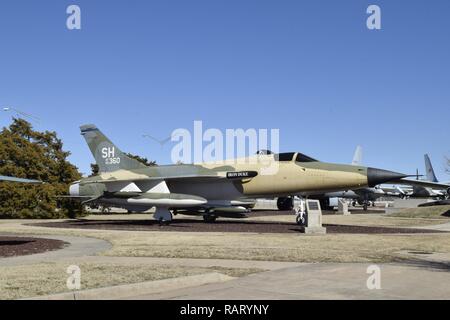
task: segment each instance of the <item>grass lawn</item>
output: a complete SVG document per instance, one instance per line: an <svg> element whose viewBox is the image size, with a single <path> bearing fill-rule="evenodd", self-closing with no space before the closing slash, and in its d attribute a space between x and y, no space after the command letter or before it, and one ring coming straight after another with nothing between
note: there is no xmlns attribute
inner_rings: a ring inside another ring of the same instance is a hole
<svg viewBox="0 0 450 320"><path fill-rule="evenodd" d="M420 251L450 253L450 233L436 234L411 234L407 235L381 234L333 234L321 235L234 233L144 232L100 230L64 229L24 226L16 222L0 225L0 232L31 234L54 234L92 237L106 240L112 243L113 248L100 254L108 256L196 258L207 258L307 262L390 262L398 260L398 251ZM336 223L360 225L401 226L431 224L430 221L448 221L443 219L403 218L394 218L381 215L367 215L362 214L350 216L324 216L324 223ZM251 219L290 219L294 216L256 217Z"/></svg>
<svg viewBox="0 0 450 320"><path fill-rule="evenodd" d="M66 282L69 276L66 272L69 265L79 265L81 272L81 289L88 289L157 280L193 275L203 274L211 272L217 272L235 277L242 276L252 273L263 271L256 269L237 269L217 267L209 268L157 265L129 265L113 263L80 263L59 262L55 263L44 263L31 265L0 267L0 300L27 298L43 295L55 294L70 291L67 289Z"/></svg>
<svg viewBox="0 0 450 320"><path fill-rule="evenodd" d="M387 215L391 217L416 218L423 218L442 219L450 222L450 205L446 205L444 206L439 206L421 207L409 209L406 209Z"/></svg>

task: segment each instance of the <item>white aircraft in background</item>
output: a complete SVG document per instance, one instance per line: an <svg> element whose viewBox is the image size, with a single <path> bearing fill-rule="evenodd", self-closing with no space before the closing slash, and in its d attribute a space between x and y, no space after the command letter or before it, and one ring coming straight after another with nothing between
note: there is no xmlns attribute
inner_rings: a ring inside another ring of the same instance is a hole
<svg viewBox="0 0 450 320"><path fill-rule="evenodd" d="M427 153L424 155L426 175L426 180L419 180L417 175L417 179L411 179L405 178L392 182L396 185L403 185L401 186L395 186L395 189L398 190L403 198L432 198L445 199L450 197L450 183L443 183L439 182L436 176L429 157ZM403 186L410 186L408 187L401 187Z"/></svg>

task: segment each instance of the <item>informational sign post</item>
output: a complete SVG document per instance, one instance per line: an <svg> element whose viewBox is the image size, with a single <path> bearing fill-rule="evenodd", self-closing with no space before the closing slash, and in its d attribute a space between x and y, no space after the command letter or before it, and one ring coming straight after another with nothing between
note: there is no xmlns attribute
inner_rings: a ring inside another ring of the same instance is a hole
<svg viewBox="0 0 450 320"><path fill-rule="evenodd" d="M307 213L306 226L302 227L302 231L306 234L326 234L326 228L322 226L322 213L319 200L310 200L309 198L306 202L306 211Z"/></svg>

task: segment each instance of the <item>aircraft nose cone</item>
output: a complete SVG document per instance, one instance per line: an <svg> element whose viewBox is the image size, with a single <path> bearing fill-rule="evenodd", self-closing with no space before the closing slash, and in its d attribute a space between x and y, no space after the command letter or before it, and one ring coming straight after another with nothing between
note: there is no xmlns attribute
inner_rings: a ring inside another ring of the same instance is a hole
<svg viewBox="0 0 450 320"><path fill-rule="evenodd" d="M400 173L395 172L381 169L373 168L368 167L367 171L367 175L368 183L369 187L374 187L377 185L388 182L393 180L397 180L402 178L407 177L407 175Z"/></svg>

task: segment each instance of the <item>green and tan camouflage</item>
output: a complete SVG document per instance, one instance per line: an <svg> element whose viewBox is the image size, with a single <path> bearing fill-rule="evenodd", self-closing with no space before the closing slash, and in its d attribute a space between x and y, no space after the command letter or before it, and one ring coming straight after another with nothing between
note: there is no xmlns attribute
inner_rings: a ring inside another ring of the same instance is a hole
<svg viewBox="0 0 450 320"><path fill-rule="evenodd" d="M171 220L172 216L170 211L198 212L205 216L221 210L231 212L238 207L245 209L239 202L247 198L268 197L279 197L297 195L305 196L319 192L327 192L368 187L407 176L390 171L359 166L321 162L298 152L274 154L260 154L244 158L232 159L211 163L166 165L148 167L127 156L93 125L83 125L81 131L99 167L99 174L93 177L85 178L70 187L70 196L82 198L86 202L93 202L121 207L134 211L144 211L156 206L155 219Z"/></svg>

